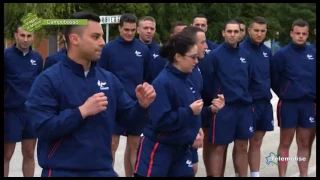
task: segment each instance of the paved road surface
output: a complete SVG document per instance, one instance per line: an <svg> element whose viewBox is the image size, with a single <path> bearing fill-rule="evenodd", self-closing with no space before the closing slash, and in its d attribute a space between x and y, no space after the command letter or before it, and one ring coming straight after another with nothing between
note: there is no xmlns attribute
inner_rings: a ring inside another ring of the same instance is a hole
<svg viewBox="0 0 320 180"><path fill-rule="evenodd" d="M268 177L277 177L278 175L277 171L277 167L274 165L267 166L265 158L270 152L276 152L279 141L279 129L276 122L275 131L273 132L267 133L264 139L262 148L261 161L261 168L260 172L261 176ZM20 142L17 146L15 153L10 166L10 172L9 176L14 177L22 177L21 167L22 159L20 147ZM122 137L118 151L116 155L116 162L115 167L120 176L124 176L123 160L123 156L126 142L125 144L126 139ZM309 177L316 177L316 142L315 142L312 149L312 155L309 166ZM231 156L233 144L230 144L228 151L228 156L226 169L225 176L234 176L234 173ZM289 162L288 167L287 176L299 176L297 162ZM202 148L199 151L199 170L197 176L202 177L206 177L204 167L202 160ZM291 157L295 156L297 152L297 148L295 140L294 140L289 153ZM273 98L272 102L274 109L275 116L276 114L276 110L277 98ZM41 173L41 169L37 164L35 175L39 177Z"/></svg>

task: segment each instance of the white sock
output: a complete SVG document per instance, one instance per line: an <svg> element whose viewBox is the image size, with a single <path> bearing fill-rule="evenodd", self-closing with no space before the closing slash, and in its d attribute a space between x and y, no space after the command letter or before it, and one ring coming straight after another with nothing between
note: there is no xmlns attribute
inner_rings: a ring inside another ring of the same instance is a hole
<svg viewBox="0 0 320 180"><path fill-rule="evenodd" d="M260 177L260 176L259 172L251 172L250 175L250 177Z"/></svg>
<svg viewBox="0 0 320 180"><path fill-rule="evenodd" d="M235 173L235 177L239 177L239 174L237 173Z"/></svg>

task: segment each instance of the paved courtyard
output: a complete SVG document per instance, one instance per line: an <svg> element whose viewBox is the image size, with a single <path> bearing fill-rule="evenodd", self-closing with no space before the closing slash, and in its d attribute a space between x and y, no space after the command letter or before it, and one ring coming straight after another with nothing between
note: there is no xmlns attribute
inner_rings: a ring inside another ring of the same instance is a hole
<svg viewBox="0 0 320 180"><path fill-rule="evenodd" d="M270 152L276 152L278 147L279 139L279 129L276 122L275 131L267 133L264 139L262 148L261 161L261 168L260 172L261 176L266 177L278 177L277 166L273 165L267 165L265 157L269 155ZM20 142L16 148L15 153L10 166L10 172L9 177L22 177L22 173L21 168L22 160ZM121 137L120 144L116 156L116 160L115 169L120 176L124 176L123 158L126 141L125 137ZM309 169L309 177L316 177L316 142L315 142L312 149L312 155L310 160ZM234 176L234 173L231 156L232 152L233 144L229 144L228 155L225 176ZM289 162L288 164L287 177L299 177L299 172L298 167L296 162ZM199 168L197 176L200 177L204 177L206 176L204 167L202 159L202 149L199 149ZM297 150L296 141L294 140L289 153L289 156L293 157L297 154ZM276 115L276 106L278 99L273 97L272 102L274 110L274 115ZM41 173L41 169L37 164L36 169L35 176L39 177Z"/></svg>

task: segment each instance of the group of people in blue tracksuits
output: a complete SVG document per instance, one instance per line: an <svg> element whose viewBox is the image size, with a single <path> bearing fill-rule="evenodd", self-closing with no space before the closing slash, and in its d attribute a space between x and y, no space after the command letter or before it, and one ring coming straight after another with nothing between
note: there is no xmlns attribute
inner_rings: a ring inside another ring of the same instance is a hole
<svg viewBox="0 0 320 180"><path fill-rule="evenodd" d="M270 49L263 44L267 31L267 21L259 16L253 18L249 24L247 37L243 38L246 31L244 22L236 18L225 23L221 33L226 41L218 45L206 39L207 19L203 14L195 16L190 26L181 22L173 23L170 39L160 47L153 39L156 28L156 22L152 17L146 16L139 19L133 14L126 13L121 16L119 26L119 36L105 45L99 16L92 13L78 12L71 15L68 19L88 19L88 26L65 26L63 33L66 47L47 58L44 64L40 55L31 48L33 33L26 31L19 26L16 33L16 44L5 50L5 88L5 138L5 177L9 172L9 164L16 142L25 141L26 152L33 152L37 138L38 158L43 177L118 177L114 164L121 136L126 136L127 142L124 157L125 176L130 177L193 177L197 174L198 149L203 148L204 163L207 177L224 176L228 144L234 143L232 158L236 176L246 177L249 165L251 177L258 177L260 168L261 145L266 132L274 130L274 118L271 88L279 98L277 113L277 119L280 130L280 140L278 152L281 157L289 157L288 153L295 131L297 135L298 157L306 157L306 161L298 163L301 176L307 176L312 145L315 137L316 117L316 57L315 48L306 45L309 29L308 23L302 20L295 21L290 32L292 41L273 55ZM286 176L286 166L279 165L279 176ZM29 176L33 176L35 170L29 169ZM134 38L137 31L139 39Z"/></svg>

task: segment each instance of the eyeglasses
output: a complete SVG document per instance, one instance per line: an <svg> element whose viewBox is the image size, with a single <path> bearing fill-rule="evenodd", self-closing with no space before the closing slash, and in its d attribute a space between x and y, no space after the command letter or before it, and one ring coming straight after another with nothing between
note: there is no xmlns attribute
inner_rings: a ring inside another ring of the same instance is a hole
<svg viewBox="0 0 320 180"><path fill-rule="evenodd" d="M199 56L197 55L186 55L184 56L189 57L193 59L194 60L198 60L199 58Z"/></svg>

